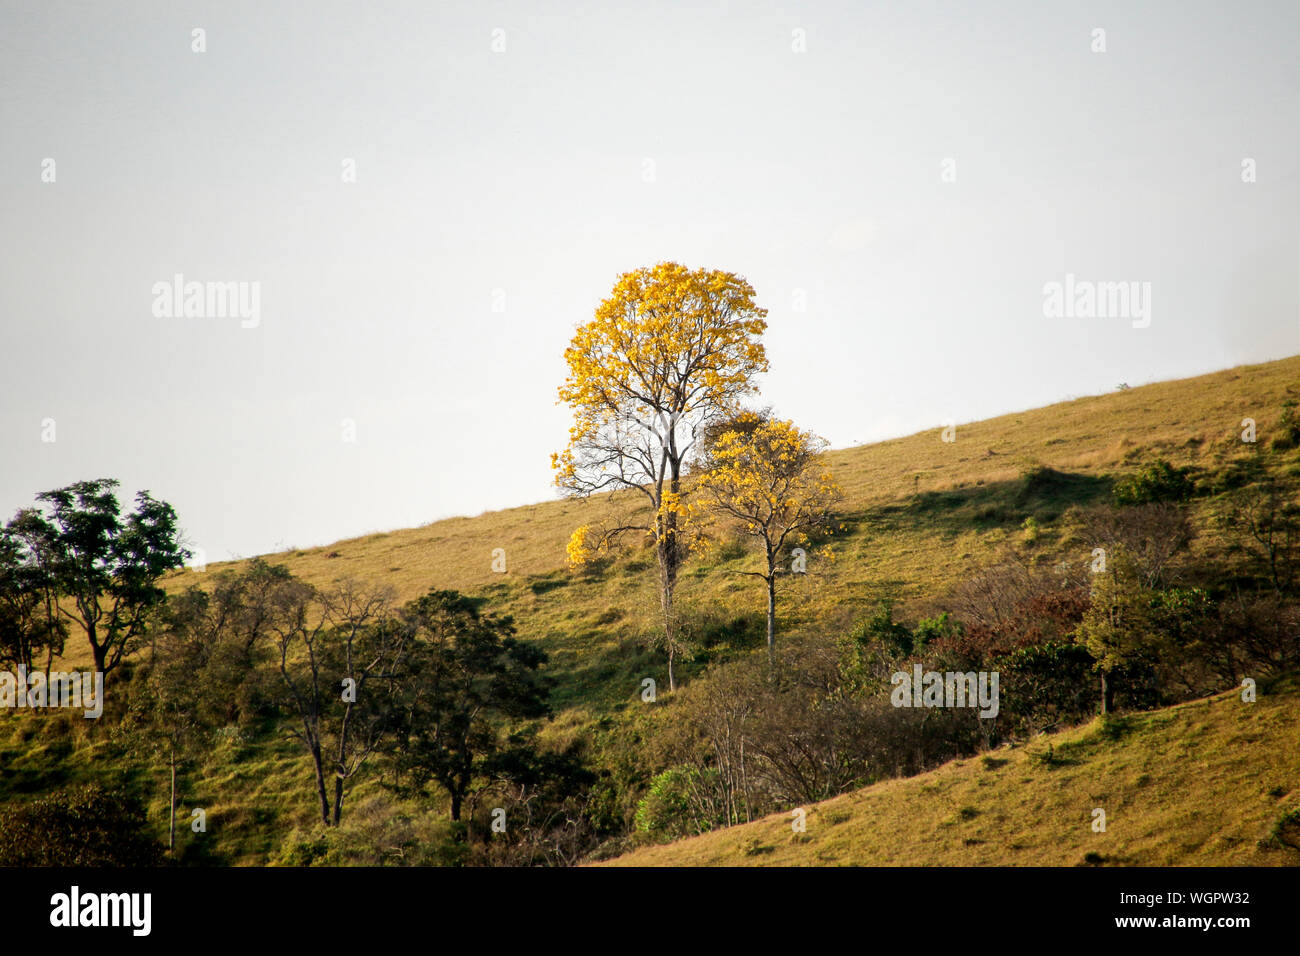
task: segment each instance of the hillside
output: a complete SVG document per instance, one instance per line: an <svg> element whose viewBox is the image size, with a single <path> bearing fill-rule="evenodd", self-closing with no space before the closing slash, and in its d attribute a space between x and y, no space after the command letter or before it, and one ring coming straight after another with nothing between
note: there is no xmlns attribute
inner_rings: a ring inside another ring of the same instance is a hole
<svg viewBox="0 0 1300 956"><path fill-rule="evenodd" d="M961 759L912 778L891 780L806 807L805 833L794 833L790 814L781 814L669 844L644 848L607 862L619 866L1015 865L1068 866L1300 865L1300 682L1293 675L1246 704L1235 691L1157 711L1101 721L971 759ZM1106 832L1092 832L1093 809L1106 810Z"/></svg>
<svg viewBox="0 0 1300 956"><path fill-rule="evenodd" d="M1257 451L1239 440L1242 418L1255 418L1263 444L1288 398L1300 398L1300 357L1104 394L958 426L955 443L941 442L939 429L827 454L845 497L832 562L809 557L808 574L782 588L778 642L784 645L846 633L885 596L895 596L907 618L928 612L954 584L1013 544L1039 562L1086 558L1090 546L1064 517L1069 506L1106 501L1116 479L1159 456L1193 469L1210 491L1191 503L1201 529L1192 550L1208 554L1223 550L1212 520L1218 479ZM735 830L639 855L633 861L714 859L736 862L1076 862L1089 848L1085 802L1102 796L1120 808L1097 853L1120 862L1269 861L1253 845L1278 812L1279 798L1260 796L1271 789L1294 790L1299 768L1295 745L1249 755L1234 777L1238 738L1296 742L1294 686L1253 706L1252 730L1218 720L1219 702L1128 718L1130 731L1113 751L1087 729L1068 732L1055 747L1080 762L1039 769L1018 749L997 758L1011 761L991 771L975 760L946 766L923 778L888 782L821 804L810 817L808 850L775 840L786 821L758 822L749 829L774 849L733 860ZM559 500L264 556L315 585L350 579L393 586L400 601L443 587L490 599L490 610L514 615L519 636L548 652L555 717L540 728L552 745L595 739L603 754L618 762L619 812L627 814L648 776L642 744L673 714L673 695L648 708L640 699L641 680L653 676L666 689L664 658L645 647L658 622L654 555L634 544L595 570L573 573L565 565L565 546L572 529L609 513L610 500ZM182 832L187 860L256 865L277 861L286 835L316 819L307 759L280 727L260 725L222 739L184 790L182 807L205 807L213 824L201 845ZM13 713L0 722L0 801L87 779L127 786L146 795L160 834L166 831L165 768L125 755L109 733L69 720L46 732L31 714ZM742 543L728 542L686 562L676 595L680 607L695 617L695 658L678 668L687 683L712 664L761 654L764 595L753 579L725 572L754 568L757 559ZM894 821L918 828L895 842L867 840L855 801L874 810L888 795L929 793L943 798L915 803ZM172 593L207 582L234 562L173 574L165 583ZM375 780L363 778L349 795L349 808L386 807ZM1151 783L1199 765L1222 770L1197 791L1194 776ZM88 663L83 636L73 635L66 662L80 668ZM1139 802L1147 783L1170 802L1160 812ZM1141 809L1142 837L1117 828L1131 809ZM494 549L505 550L506 573L492 571ZM1077 836L1059 821L1080 814L1084 825ZM921 842L926 832L953 836L932 845ZM949 820L965 806L976 810L968 821ZM446 814L433 806L418 810L432 821ZM1284 466L1300 473L1294 451Z"/></svg>
<svg viewBox="0 0 1300 956"><path fill-rule="evenodd" d="M831 469L844 491L844 532L832 539L836 560L809 563L809 574L782 594L781 630L788 640L805 628L843 627L885 593L898 596L906 612L919 612L970 569L989 560L1007 543L1026 541L1025 519L1036 521L1031 548L1045 560L1082 546L1057 521L1068 506L1107 500L1113 479L1159 456L1215 475L1255 451L1240 440L1242 418L1255 418L1263 442L1287 398L1300 398L1300 357L1093 396L957 427L955 443L942 442L939 428L902 438L828 453ZM491 598L494 609L516 615L525 636L542 644L562 681L557 699L574 710L565 720L576 723L633 705L642 676L661 676L662 662L639 648L644 636L658 625L653 551L625 553L602 571L573 575L566 568L565 547L572 529L609 513L609 501L557 500L267 556L313 584L324 585L350 577L390 584L404 601L437 586ZM678 600L717 616L713 628L730 639L701 649L694 668L756 643L765 600L760 587L727 571L757 567L756 557L735 545L687 562ZM505 549L507 573L492 572L493 549ZM202 576L189 571L172 578L172 588L199 581ZM1214 550L1217 540L1204 533L1194 547ZM1033 480L1039 469L1050 469L1048 481Z"/></svg>

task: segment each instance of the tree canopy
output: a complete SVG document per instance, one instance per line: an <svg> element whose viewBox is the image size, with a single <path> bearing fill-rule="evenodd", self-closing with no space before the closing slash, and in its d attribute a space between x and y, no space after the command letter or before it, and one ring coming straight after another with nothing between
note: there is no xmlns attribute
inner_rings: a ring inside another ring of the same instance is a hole
<svg viewBox="0 0 1300 956"><path fill-rule="evenodd" d="M114 489L120 484L112 478L80 482L36 496L49 512L34 507L20 511L4 530L11 559L24 567L23 577L8 575L9 582L41 596L36 606L52 613L53 609L86 634L96 669L106 675L120 663L131 642L145 633L149 613L166 599L158 583L164 574L179 567L190 553L180 545L176 514L170 505L141 490L136 496L136 508L122 515ZM41 625L49 640L49 613Z"/></svg>
<svg viewBox="0 0 1300 956"><path fill-rule="evenodd" d="M567 448L552 457L557 485L571 495L586 496L599 491L626 490L645 495L649 508L649 520L620 520L594 536L588 527L579 530L581 540L570 547L570 557L579 560L623 532L640 530L652 534L658 558L665 644L669 657L669 684L674 687L673 661L675 653L672 598L683 551L681 528L686 512L681 476L709 425L735 413L739 398L755 390L754 377L768 368L762 340L766 311L755 304L753 287L743 278L725 271L687 268L677 263L663 262L623 274L590 321L578 328L565 355L569 373L558 395L575 415Z"/></svg>
<svg viewBox="0 0 1300 956"><path fill-rule="evenodd" d="M710 447L706 470L699 481L713 513L742 533L757 539L763 550L763 571L752 572L765 581L768 595L767 638L770 663L775 659L776 578L785 568L783 557L787 547L808 542L810 533L830 527L830 508L842 494L820 457L826 443L812 433L797 428L793 422L750 413L739 416L733 427L720 430Z"/></svg>

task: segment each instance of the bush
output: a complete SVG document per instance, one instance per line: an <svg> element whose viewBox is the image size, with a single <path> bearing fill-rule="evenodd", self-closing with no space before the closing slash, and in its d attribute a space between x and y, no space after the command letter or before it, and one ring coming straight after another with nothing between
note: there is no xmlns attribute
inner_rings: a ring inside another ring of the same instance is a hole
<svg viewBox="0 0 1300 956"><path fill-rule="evenodd" d="M893 619L894 602L890 597L879 600L875 611L871 617L857 624L850 635L852 640L859 645L867 645L876 641L895 655L906 656L912 653L914 645L913 633L903 624Z"/></svg>
<svg viewBox="0 0 1300 956"><path fill-rule="evenodd" d="M1041 536L1043 531L1042 526L1034 516L1027 516L1022 524L1023 539L1028 544L1033 544L1037 542Z"/></svg>
<svg viewBox="0 0 1300 956"><path fill-rule="evenodd" d="M920 651L932 642L946 638L960 637L963 631L961 624L950 617L949 613L945 611L936 617L923 619L918 622L912 632L913 645L915 650Z"/></svg>
<svg viewBox="0 0 1300 956"><path fill-rule="evenodd" d="M1300 849L1300 807L1293 807L1282 814L1275 822L1265 843L1277 848L1286 847L1294 849Z"/></svg>
<svg viewBox="0 0 1300 956"><path fill-rule="evenodd" d="M700 800L701 793L714 789L716 771L678 765L655 776L647 793L638 804L635 819L637 832L665 841L702 833L726 822L718 814L710 813Z"/></svg>
<svg viewBox="0 0 1300 956"><path fill-rule="evenodd" d="M441 813L412 811L381 794L367 797L345 814L341 826L328 828L319 822L307 830L296 828L282 842L276 864L288 866L457 866L468 861L463 824L449 822Z"/></svg>
<svg viewBox="0 0 1300 956"><path fill-rule="evenodd" d="M1300 446L1300 420L1295 413L1297 403L1293 400L1289 400L1283 403L1283 411L1277 427L1277 434L1272 441L1270 446L1273 451L1286 451Z"/></svg>
<svg viewBox="0 0 1300 956"><path fill-rule="evenodd" d="M1113 494L1116 505L1129 506L1161 502L1180 502L1188 500L1195 492L1195 484L1189 476L1190 468L1176 468L1164 459L1159 459L1132 475L1120 480L1114 487Z"/></svg>
<svg viewBox="0 0 1300 956"><path fill-rule="evenodd" d="M0 809L0 866L26 867L45 866L132 867L160 865L163 848L146 833L148 823L143 805L136 799L122 792L91 784L70 787L25 803L7 805Z"/></svg>
<svg viewBox="0 0 1300 956"><path fill-rule="evenodd" d="M1093 677L1095 661L1082 645L1061 641L1049 641L1019 648L993 659L990 667L1001 674L1001 690L1007 702L1003 712L1006 720L1013 729L1030 734L1060 725L1079 722L1092 714L1096 708L1097 696Z"/></svg>

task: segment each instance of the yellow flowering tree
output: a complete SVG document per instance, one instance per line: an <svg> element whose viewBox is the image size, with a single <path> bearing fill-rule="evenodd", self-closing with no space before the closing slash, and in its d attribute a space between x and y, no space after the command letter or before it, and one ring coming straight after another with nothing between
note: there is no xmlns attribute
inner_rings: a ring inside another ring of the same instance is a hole
<svg viewBox="0 0 1300 956"><path fill-rule="evenodd" d="M747 412L716 433L699 483L716 518L761 543L765 570L741 573L760 577L767 587L767 640L770 665L775 665L776 584L778 576L792 571L784 565L784 549L807 542L811 533L832 528L831 509L843 494L820 459L826 443L811 432L800 430L791 422Z"/></svg>
<svg viewBox="0 0 1300 956"><path fill-rule="evenodd" d="M755 304L753 287L743 278L723 271L687 268L671 261L622 274L589 323L579 326L565 355L569 373L558 395L572 409L574 420L566 449L552 457L557 485L569 495L583 497L602 491L628 490L644 495L650 507L647 519L622 523L596 534L588 528L570 546L570 562L603 549L615 536L639 529L653 535L660 573L660 591L670 690L675 688L674 662L678 646L674 633L673 594L684 551L683 528L689 509L682 477L708 427L735 414L739 398L754 391L754 376L768 368L762 342L766 311Z"/></svg>

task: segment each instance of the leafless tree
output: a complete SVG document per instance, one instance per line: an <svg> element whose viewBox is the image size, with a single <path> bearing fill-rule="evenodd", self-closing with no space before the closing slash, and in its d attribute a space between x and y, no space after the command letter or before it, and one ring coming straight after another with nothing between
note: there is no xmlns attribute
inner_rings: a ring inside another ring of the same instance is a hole
<svg viewBox="0 0 1300 956"><path fill-rule="evenodd" d="M1277 593L1291 593L1295 585L1300 558L1300 498L1293 484L1273 478L1242 488L1234 495L1225 517L1225 524L1236 536L1239 546L1252 555L1264 566L1271 585Z"/></svg>
<svg viewBox="0 0 1300 956"><path fill-rule="evenodd" d="M386 696L405 658L412 633L406 623L391 612L391 592L347 582L322 593L295 578L281 580L269 595L267 631L273 647L287 705L300 721L300 729L291 731L311 756L322 819L326 827L340 824L346 781L355 776L382 741L393 715ZM332 797L326 776L333 779Z"/></svg>

